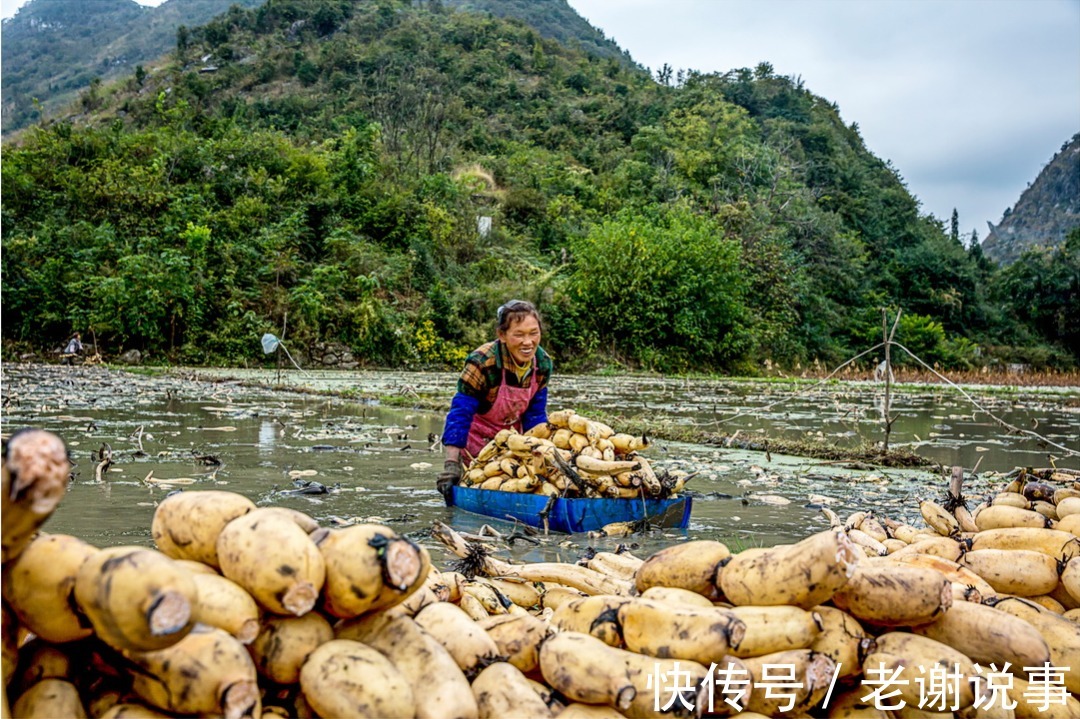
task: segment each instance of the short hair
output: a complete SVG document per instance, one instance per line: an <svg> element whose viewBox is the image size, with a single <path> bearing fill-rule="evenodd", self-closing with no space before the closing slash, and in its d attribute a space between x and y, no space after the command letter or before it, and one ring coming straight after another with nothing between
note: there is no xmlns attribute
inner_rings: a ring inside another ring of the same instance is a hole
<svg viewBox="0 0 1080 719"><path fill-rule="evenodd" d="M538 310L532 303L527 301L514 299L506 302L497 309L497 328L499 332L506 332L512 325L528 316L534 316L539 324L543 324Z"/></svg>

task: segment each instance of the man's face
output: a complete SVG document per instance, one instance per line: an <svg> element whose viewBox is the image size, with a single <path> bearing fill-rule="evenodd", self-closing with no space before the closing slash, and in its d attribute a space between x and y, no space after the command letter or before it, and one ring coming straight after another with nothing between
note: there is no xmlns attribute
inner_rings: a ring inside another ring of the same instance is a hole
<svg viewBox="0 0 1080 719"><path fill-rule="evenodd" d="M540 342L541 334L539 323L535 317L530 314L517 321L513 322L505 332L501 331L498 334L499 338L506 346L515 362L520 365L531 363Z"/></svg>

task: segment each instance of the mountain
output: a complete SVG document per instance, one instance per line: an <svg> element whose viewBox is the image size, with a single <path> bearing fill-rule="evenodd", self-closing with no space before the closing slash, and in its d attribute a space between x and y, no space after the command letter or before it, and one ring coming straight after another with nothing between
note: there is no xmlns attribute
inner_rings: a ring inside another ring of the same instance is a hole
<svg viewBox="0 0 1080 719"><path fill-rule="evenodd" d="M74 100L78 91L90 86L96 77L105 80L132 73L137 65L150 63L176 47L176 31L181 25L197 26L224 12L231 6L254 7L264 0L170 0L155 8L146 7L131 0L32 0L2 23L2 125L4 134L22 127Z"/></svg>
<svg viewBox="0 0 1080 719"><path fill-rule="evenodd" d="M1007 210L999 225L990 224L990 232L982 244L983 252L992 259L1005 264L1013 262L1026 250L1038 247L1056 248L1062 246L1071 230L1080 226L1080 132L1065 143L1029 186L1021 195L1014 208Z"/></svg>
<svg viewBox="0 0 1080 719"><path fill-rule="evenodd" d="M1000 355L1024 362L1029 345L1045 341L1039 365L1066 365L1058 324L1021 332L1028 318L989 301L995 269L947 235L941 222L922 213L894 167L873 154L836 105L765 63L724 73L688 73L662 83L620 53L602 57L578 39L556 43L531 25L435 0L270 0L252 9L235 8L178 36L174 50L150 72L136 72L85 91L78 107L5 141L2 180L2 323L6 348L92 330L105 351L133 348L185 363L260 363L252 338L286 330L295 350L341 343L367 365L458 367L466 352L490 338L495 309L512 296L536 301L545 318L545 343L565 370L617 363L665 370L730 369L753 372L768 361L790 367L841 362L881 340L882 308L903 310L897 338L928 363L960 368ZM552 25L567 9L565 0L531 0L536 23ZM1047 317L1064 304L1048 293Z"/></svg>
<svg viewBox="0 0 1080 719"><path fill-rule="evenodd" d="M445 6L473 12L489 13L496 17L516 19L533 28L544 37L556 40L566 46L577 47L597 57L618 59L630 66L636 65L627 52L621 49L615 41L606 37L602 31L594 27L582 17L564 0L442 0Z"/></svg>
<svg viewBox="0 0 1080 719"><path fill-rule="evenodd" d="M201 26L234 5L249 8L262 4L266 0L169 0L154 9L129 0L31 0L13 17L2 22L2 127L5 134L54 113L73 101L79 91L89 87L95 78L106 80L131 73L137 65L151 63L177 48L177 28ZM628 66L635 65L629 55L575 12L565 0L441 0L433 0L432 4L521 21L544 36L603 58L613 58Z"/></svg>

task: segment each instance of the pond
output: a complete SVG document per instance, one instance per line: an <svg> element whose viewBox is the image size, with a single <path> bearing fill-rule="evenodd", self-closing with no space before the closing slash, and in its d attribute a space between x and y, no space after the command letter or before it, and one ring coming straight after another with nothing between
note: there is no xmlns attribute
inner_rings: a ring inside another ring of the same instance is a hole
<svg viewBox="0 0 1080 719"><path fill-rule="evenodd" d="M280 380L304 392L274 389L278 374L263 370L172 370L165 374L131 373L99 367L7 364L2 367L3 434L27 425L52 430L67 442L74 467L70 492L45 530L72 534L100 546L151 543L150 526L155 504L175 489L219 489L240 492L260 504L290 506L308 513L325 525L379 520L429 546L441 567L447 557L427 534L435 518L467 532L488 523L504 532L514 526L445 507L433 484L443 458L435 442L442 428L443 414L312 393L350 388L369 397L450 395L455 377L448 373L362 372L283 372ZM657 532L620 539L563 534L515 544L510 552L519 558L573 560L588 546L608 550L625 541L641 556L683 538L717 538L736 548L797 540L829 525L818 508L825 503L841 515L869 507L895 519L919 522L916 497L939 497L947 483L936 470L854 469L844 465L774 454L660 441L646 452L656 466L700 472L689 485L695 498L691 526L684 532ZM721 431L807 437L838 444L880 439L880 385L850 383L815 385L753 381L685 380L637 377L560 377L552 389L551 406L637 415L648 413ZM905 443L943 465L979 466L979 478L965 486L970 496L987 490L996 474L1021 466L1080 468L1080 459L1030 437L1006 432L952 389L906 385L894 389L892 443ZM1015 426L1035 431L1056 445L1080 449L1080 388L1007 390L967 387L981 406ZM295 494L296 482L316 481L331 489L328 494ZM95 475L102 447L111 449L113 464L101 478ZM711 424L739 413L733 421Z"/></svg>

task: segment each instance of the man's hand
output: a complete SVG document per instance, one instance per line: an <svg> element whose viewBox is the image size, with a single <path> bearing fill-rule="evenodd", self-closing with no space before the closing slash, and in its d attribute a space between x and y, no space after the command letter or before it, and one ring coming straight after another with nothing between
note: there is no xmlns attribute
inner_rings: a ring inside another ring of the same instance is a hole
<svg viewBox="0 0 1080 719"><path fill-rule="evenodd" d="M452 460L445 460L443 471L437 477L437 490L448 500L451 493L451 487L460 483L463 472L462 464L458 461Z"/></svg>

